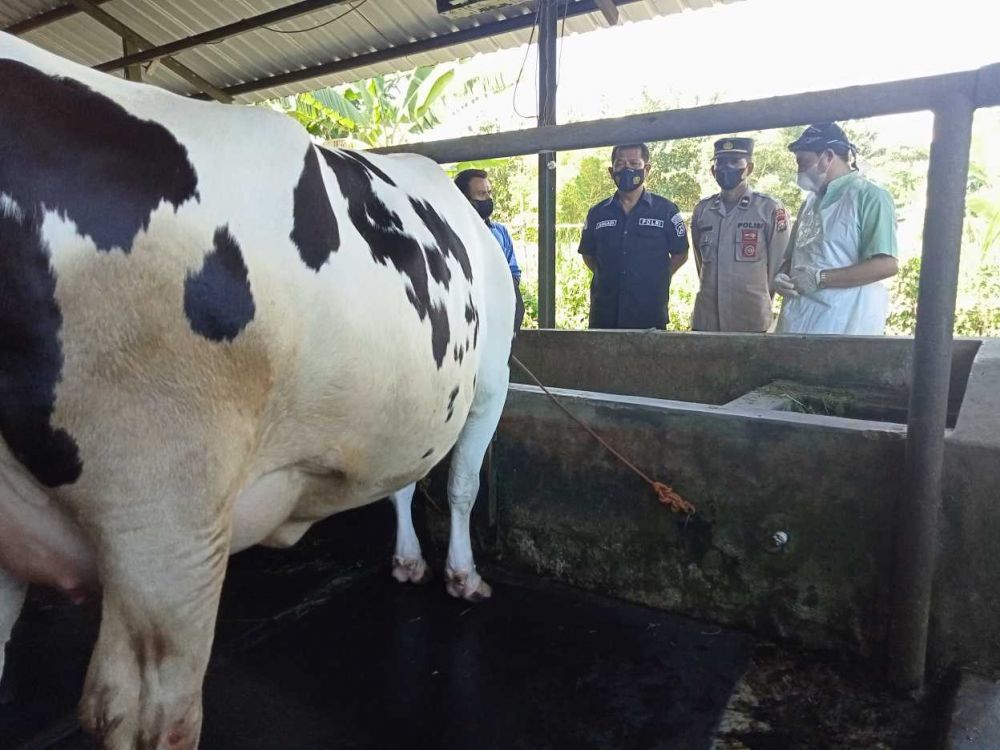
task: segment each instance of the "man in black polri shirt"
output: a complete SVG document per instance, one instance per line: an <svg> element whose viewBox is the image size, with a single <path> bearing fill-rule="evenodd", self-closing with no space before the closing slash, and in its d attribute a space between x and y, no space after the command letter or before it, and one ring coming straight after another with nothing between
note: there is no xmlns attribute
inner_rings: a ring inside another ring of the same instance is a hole
<svg viewBox="0 0 1000 750"><path fill-rule="evenodd" d="M614 195L589 209L578 250L593 275L591 286L590 328L619 329L665 328L667 321L667 303L671 275L687 261L688 241L686 229L678 208L673 202L645 190L644 183L650 169L648 148L644 143L614 146L609 173L617 188Z"/></svg>

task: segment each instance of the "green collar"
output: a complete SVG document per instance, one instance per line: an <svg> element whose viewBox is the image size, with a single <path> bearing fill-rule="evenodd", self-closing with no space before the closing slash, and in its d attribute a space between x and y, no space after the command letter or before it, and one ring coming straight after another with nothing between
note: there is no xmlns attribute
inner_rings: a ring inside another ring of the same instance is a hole
<svg viewBox="0 0 1000 750"><path fill-rule="evenodd" d="M860 177L859 172L853 171L835 179L828 185L825 193L822 197L820 203L820 207L825 207L839 199L844 191L852 182Z"/></svg>

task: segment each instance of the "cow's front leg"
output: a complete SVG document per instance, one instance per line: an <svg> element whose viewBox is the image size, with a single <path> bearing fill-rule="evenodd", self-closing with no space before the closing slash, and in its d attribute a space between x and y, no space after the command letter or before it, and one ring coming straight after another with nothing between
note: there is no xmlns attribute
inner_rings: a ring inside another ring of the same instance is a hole
<svg viewBox="0 0 1000 750"><path fill-rule="evenodd" d="M395 579L401 583L410 582L418 584L426 583L430 578L430 570L423 558L419 541L412 523L412 500L416 486L412 484L392 494L391 498L396 512L397 528L392 574Z"/></svg>
<svg viewBox="0 0 1000 750"><path fill-rule="evenodd" d="M12 631L21 611L25 597L27 585L0 568L0 702L3 702L4 691L3 682L6 647L11 637Z"/></svg>
<svg viewBox="0 0 1000 750"><path fill-rule="evenodd" d="M202 715L202 684L210 653L220 592L229 550L229 529L222 522L193 529L186 519L174 522L161 507L160 513L149 516L125 514L134 524L110 524L103 528L98 543L103 594L102 621L99 636L89 667L79 713L82 726L97 737L102 750L195 750L198 745Z"/></svg>

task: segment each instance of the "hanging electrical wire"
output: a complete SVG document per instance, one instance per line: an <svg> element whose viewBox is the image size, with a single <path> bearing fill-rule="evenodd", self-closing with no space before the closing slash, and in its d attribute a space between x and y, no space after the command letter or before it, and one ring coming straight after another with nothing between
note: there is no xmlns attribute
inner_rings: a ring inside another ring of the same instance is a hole
<svg viewBox="0 0 1000 750"><path fill-rule="evenodd" d="M298 34L313 31L340 20L365 5L369 0L361 0L347 10L328 20L311 27L300 29L283 30L267 26L261 27L265 30L281 34Z"/></svg>
<svg viewBox="0 0 1000 750"><path fill-rule="evenodd" d="M394 43L362 12L358 9L358 14L390 47L394 47ZM360 8L360 5L356 7Z"/></svg>
<svg viewBox="0 0 1000 750"><path fill-rule="evenodd" d="M541 3L546 0L538 0L536 7L534 20L531 29L524 56L514 86L512 100L512 108L516 116L526 119L537 118L537 113L532 115L525 115L520 112L517 107L517 94L529 54L532 48L535 32L538 25L541 7ZM536 90L536 103L537 101L537 88Z"/></svg>

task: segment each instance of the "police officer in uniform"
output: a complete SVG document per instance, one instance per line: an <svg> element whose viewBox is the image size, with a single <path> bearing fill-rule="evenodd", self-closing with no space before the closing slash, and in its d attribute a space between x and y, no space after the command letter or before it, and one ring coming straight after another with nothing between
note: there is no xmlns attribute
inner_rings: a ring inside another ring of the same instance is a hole
<svg viewBox="0 0 1000 750"><path fill-rule="evenodd" d="M699 331L762 332L768 331L772 317L773 279L783 260L789 236L789 220L783 204L774 198L750 190L747 181L753 170L753 140L749 138L725 138L715 142L712 172L722 192L698 202L692 215L691 230L700 282L692 319L692 329Z"/></svg>
<svg viewBox="0 0 1000 750"><path fill-rule="evenodd" d="M687 260L688 240L683 218L674 202L645 190L644 184L650 169L648 147L644 144L616 145L612 151L609 173L617 188L616 194L592 207L588 213L578 250L592 274L589 328L614 329L665 328L667 321L667 303L671 276Z"/></svg>

